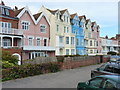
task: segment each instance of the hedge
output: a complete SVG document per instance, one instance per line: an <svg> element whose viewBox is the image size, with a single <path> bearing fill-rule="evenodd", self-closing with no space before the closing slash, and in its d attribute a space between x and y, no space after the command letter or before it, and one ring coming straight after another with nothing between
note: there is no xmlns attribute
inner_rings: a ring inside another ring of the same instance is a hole
<svg viewBox="0 0 120 90"><path fill-rule="evenodd" d="M30 76L38 75L46 73L51 73L60 71L60 64L56 63L45 63L43 64L33 64L35 65L31 64L23 65L19 66L15 66L7 69L3 69L2 72L2 81L10 80L14 79L27 77Z"/></svg>

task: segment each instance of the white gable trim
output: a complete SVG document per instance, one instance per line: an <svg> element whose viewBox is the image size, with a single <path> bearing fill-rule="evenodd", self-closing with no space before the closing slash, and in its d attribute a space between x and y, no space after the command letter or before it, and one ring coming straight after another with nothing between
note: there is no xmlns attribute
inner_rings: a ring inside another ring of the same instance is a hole
<svg viewBox="0 0 120 90"><path fill-rule="evenodd" d="M18 14L17 18L18 17L19 18L26 12L24 11L28 11L29 14L35 24L36 24L36 22L31 12L27 6Z"/></svg>
<svg viewBox="0 0 120 90"><path fill-rule="evenodd" d="M43 15L44 16L45 16L46 19L49 25L50 25L50 23L46 15L44 15L46 14L42 12L42 13L38 18L36 22L36 24L39 22Z"/></svg>
<svg viewBox="0 0 120 90"><path fill-rule="evenodd" d="M46 14L42 12L42 13L36 21L28 7L26 6L18 15L17 17L19 18L26 12L24 11L28 11L29 14L35 24L39 24L38 23L42 17L43 16L45 16L46 19L49 25L50 25L50 23L46 15L44 15Z"/></svg>

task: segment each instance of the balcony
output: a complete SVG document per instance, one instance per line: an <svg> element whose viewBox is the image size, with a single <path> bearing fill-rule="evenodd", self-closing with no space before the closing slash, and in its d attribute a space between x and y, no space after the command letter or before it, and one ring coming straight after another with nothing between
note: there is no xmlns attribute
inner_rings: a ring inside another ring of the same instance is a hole
<svg viewBox="0 0 120 90"><path fill-rule="evenodd" d="M21 29L7 28L0 28L0 33L5 34L20 35L23 35L23 30Z"/></svg>
<svg viewBox="0 0 120 90"><path fill-rule="evenodd" d="M55 48L54 47L46 46L23 46L23 50L29 50L36 51L34 50L39 51L37 50L44 51L55 51Z"/></svg>
<svg viewBox="0 0 120 90"><path fill-rule="evenodd" d="M64 48L64 44L63 43L59 43L58 46L60 48Z"/></svg>

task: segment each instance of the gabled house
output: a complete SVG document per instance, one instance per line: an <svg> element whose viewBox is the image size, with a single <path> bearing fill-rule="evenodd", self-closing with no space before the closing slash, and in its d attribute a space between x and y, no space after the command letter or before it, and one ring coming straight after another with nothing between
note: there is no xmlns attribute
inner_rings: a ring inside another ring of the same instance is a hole
<svg viewBox="0 0 120 90"><path fill-rule="evenodd" d="M19 29L23 29L23 37L24 35L23 44L23 57L24 61L26 59L33 59L37 57L44 56L48 56L46 57L51 56L49 57L55 56L55 48L50 46L50 23L48 19L44 13L42 12L32 15L31 12L28 7L24 7L24 8L17 10L15 10L16 16L17 17L19 18L18 27Z"/></svg>
<svg viewBox="0 0 120 90"><path fill-rule="evenodd" d="M19 20L15 15L14 11L11 9L11 7L5 5L3 1L2 1L0 5L0 46L3 52L4 51L8 51L13 55L15 55L18 59L19 61L18 62L19 66L21 64L22 56L22 52L23 42L22 44L23 38L23 30L18 28L18 24Z"/></svg>
<svg viewBox="0 0 120 90"><path fill-rule="evenodd" d="M76 54L79 55L85 55L86 53L85 47L84 44L84 37L83 24L80 20L79 16L78 16L76 12L75 14L71 14L71 26L72 30L71 28L73 34L75 34L76 48Z"/></svg>
<svg viewBox="0 0 120 90"><path fill-rule="evenodd" d="M76 54L75 45L75 40L72 38L75 38L75 35L71 33L71 28L70 19L70 15L67 9L62 10L56 9L58 10L51 10L42 6L39 11L40 13L41 11L45 13L49 20L51 25L50 30L50 45L54 46L56 49L55 54L56 56L65 55L69 55ZM74 42L74 44L70 43L73 42Z"/></svg>

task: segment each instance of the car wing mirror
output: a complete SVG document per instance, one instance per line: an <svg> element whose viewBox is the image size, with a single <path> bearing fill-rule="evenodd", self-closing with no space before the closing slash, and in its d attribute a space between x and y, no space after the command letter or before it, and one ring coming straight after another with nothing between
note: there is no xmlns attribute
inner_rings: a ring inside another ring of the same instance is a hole
<svg viewBox="0 0 120 90"><path fill-rule="evenodd" d="M90 82L88 81L86 83L88 86Z"/></svg>

